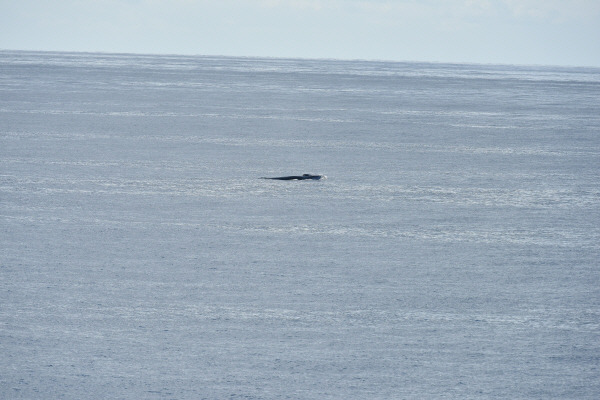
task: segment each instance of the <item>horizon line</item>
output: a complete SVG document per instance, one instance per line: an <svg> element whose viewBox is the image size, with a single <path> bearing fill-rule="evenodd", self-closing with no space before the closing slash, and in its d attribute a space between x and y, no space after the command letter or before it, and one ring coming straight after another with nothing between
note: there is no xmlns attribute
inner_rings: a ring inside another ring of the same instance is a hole
<svg viewBox="0 0 600 400"><path fill-rule="evenodd" d="M157 56L223 58L252 59L258 60L262 59L320 61L357 62L390 63L409 63L432 64L461 65L498 66L537 67L580 68L585 69L600 69L600 65L547 64L506 63L498 62L449 61L413 60L380 59L358 58L339 58L317 57L289 56L244 55L216 54L184 53L165 53L143 52L129 52L98 50L97 51L87 50L58 50L36 49L20 49L0 48L0 52L45 53L84 54L98 54L120 56Z"/></svg>

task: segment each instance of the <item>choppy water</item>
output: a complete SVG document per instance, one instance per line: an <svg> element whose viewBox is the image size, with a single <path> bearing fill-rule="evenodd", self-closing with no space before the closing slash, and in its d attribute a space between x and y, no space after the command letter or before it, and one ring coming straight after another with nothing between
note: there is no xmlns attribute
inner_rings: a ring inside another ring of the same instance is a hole
<svg viewBox="0 0 600 400"><path fill-rule="evenodd" d="M357 398L538 398L597 399L600 395L600 69L343 61L15 52L2 51L0 61L0 398ZM283 182L256 179L261 176L291 175L321 172L328 180Z"/></svg>

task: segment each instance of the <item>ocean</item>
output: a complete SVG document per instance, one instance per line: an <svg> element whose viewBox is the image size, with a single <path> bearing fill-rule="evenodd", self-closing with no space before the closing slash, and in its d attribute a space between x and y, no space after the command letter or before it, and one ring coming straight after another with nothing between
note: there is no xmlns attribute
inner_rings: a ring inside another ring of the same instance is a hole
<svg viewBox="0 0 600 400"><path fill-rule="evenodd" d="M0 51L0 398L231 399L598 399L600 395L600 68L150 55ZM308 173L327 176L319 181L278 181L259 178Z"/></svg>

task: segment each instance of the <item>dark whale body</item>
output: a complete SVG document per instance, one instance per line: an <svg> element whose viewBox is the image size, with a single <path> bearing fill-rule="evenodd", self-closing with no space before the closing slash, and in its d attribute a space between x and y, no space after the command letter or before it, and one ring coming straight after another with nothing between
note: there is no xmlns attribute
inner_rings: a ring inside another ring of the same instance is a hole
<svg viewBox="0 0 600 400"><path fill-rule="evenodd" d="M282 180L318 180L322 178L322 175L321 175L302 174L304 175L298 176L293 176L273 177L265 177L261 179Z"/></svg>

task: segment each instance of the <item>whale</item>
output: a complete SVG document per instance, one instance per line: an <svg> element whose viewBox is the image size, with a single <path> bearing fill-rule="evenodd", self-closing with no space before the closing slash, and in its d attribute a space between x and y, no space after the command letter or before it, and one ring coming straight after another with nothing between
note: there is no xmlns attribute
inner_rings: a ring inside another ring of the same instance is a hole
<svg viewBox="0 0 600 400"><path fill-rule="evenodd" d="M324 177L321 175L304 174L302 175L285 176L279 177L262 177L261 179L282 180L319 180Z"/></svg>

